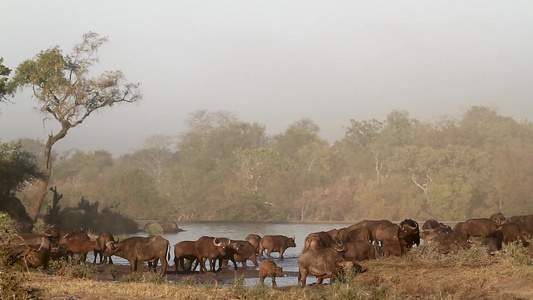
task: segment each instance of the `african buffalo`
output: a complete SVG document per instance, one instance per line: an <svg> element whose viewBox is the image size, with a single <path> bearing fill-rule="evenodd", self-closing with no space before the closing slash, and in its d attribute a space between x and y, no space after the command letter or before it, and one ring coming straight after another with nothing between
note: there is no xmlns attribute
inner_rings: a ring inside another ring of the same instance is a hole
<svg viewBox="0 0 533 300"><path fill-rule="evenodd" d="M502 225L507 222L507 220L501 212L493 214L488 218L498 225Z"/></svg>
<svg viewBox="0 0 533 300"><path fill-rule="evenodd" d="M344 244L347 250L342 253L343 259L350 261L362 261L367 260L376 259L376 254L374 246L367 240L360 241L348 242Z"/></svg>
<svg viewBox="0 0 533 300"><path fill-rule="evenodd" d="M386 239L381 241L382 243L382 247L381 245L383 257L398 256L402 255L404 251L403 245L395 239Z"/></svg>
<svg viewBox="0 0 533 300"><path fill-rule="evenodd" d="M234 261L242 263L243 268L245 266L248 259L252 261L252 262L257 268L259 265L257 258L256 250L255 248L250 242L237 240L238 241L232 241L232 245L235 250L235 252L233 255Z"/></svg>
<svg viewBox="0 0 533 300"><path fill-rule="evenodd" d="M508 244L515 241L520 241L524 247L528 247L528 243L522 234L518 225L512 222L506 222L501 226L501 230L503 238L504 239L502 239L504 243Z"/></svg>
<svg viewBox="0 0 533 300"><path fill-rule="evenodd" d="M406 219L400 223L400 237L403 242L406 249L411 249L413 245L419 246L420 242L420 235L419 226L417 222L413 220L409 219Z"/></svg>
<svg viewBox="0 0 533 300"><path fill-rule="evenodd" d="M423 231L424 230L428 230L433 229L440 227L449 227L449 226L443 223L437 221L433 219L427 219L422 226Z"/></svg>
<svg viewBox="0 0 533 300"><path fill-rule="evenodd" d="M489 254L492 255L493 255L498 251L502 249L502 240L498 238L494 237L489 237L484 239L483 238L482 245L486 247Z"/></svg>
<svg viewBox="0 0 533 300"><path fill-rule="evenodd" d="M276 276L283 276L283 272L282 268L277 266L274 262L270 261L267 261L262 263L259 267L259 275L261 284L264 285L264 281L266 277L271 277L272 279L272 287L275 288L277 287L276 280Z"/></svg>
<svg viewBox="0 0 533 300"><path fill-rule="evenodd" d="M335 248L331 248L315 250L310 250L302 254L298 259L299 272L298 277L298 282L305 286L307 275L310 274L318 277L318 283L321 284L324 278L328 278L332 281L336 280L339 270L339 266L344 260L342 256L342 252L345 248L340 249L336 247Z"/></svg>
<svg viewBox="0 0 533 300"><path fill-rule="evenodd" d="M429 236L426 240L427 243L436 245L437 248L440 253L447 254L451 252L456 252L459 250L465 250L470 248L471 244L463 235L453 232L446 232L444 233L434 233Z"/></svg>
<svg viewBox="0 0 533 300"><path fill-rule="evenodd" d="M266 255L269 260L272 252L280 252L280 259L283 260L283 255L286 249L290 247L296 247L295 239L294 237L290 238L282 235L266 235L261 239L259 252L260 259L262 256L264 251L267 251Z"/></svg>
<svg viewBox="0 0 533 300"><path fill-rule="evenodd" d="M260 236L256 234L249 234L245 239L245 241L247 241L251 243L254 247L256 250L256 254L260 255L259 254L259 250L260 246L261 236Z"/></svg>
<svg viewBox="0 0 533 300"><path fill-rule="evenodd" d="M66 247L67 251L73 254L79 254L81 263L86 261L87 253L94 250L102 250L97 242L83 239L73 238L62 238L59 242L60 245L64 245Z"/></svg>
<svg viewBox="0 0 533 300"><path fill-rule="evenodd" d="M47 236L39 234L23 233L19 233L10 239L9 244L9 254L14 258L16 262L20 264L28 270L28 268L37 268L41 266L43 269L47 269L50 258L50 254L52 243Z"/></svg>
<svg viewBox="0 0 533 300"><path fill-rule="evenodd" d="M370 230L366 227L360 227L355 229L348 232L346 237L343 241L343 242L347 242L366 241L370 241L371 239L371 234Z"/></svg>
<svg viewBox="0 0 533 300"><path fill-rule="evenodd" d="M195 261L198 266L199 255L197 252L195 244L196 244L196 241L182 241L174 245L174 255L175 253L174 261L177 275L178 271L178 264L181 265L182 269L190 272ZM185 264L184 262L186 258L189 262L189 266L185 269ZM195 265L194 269L197 267Z"/></svg>
<svg viewBox="0 0 533 300"><path fill-rule="evenodd" d="M207 272L205 265L206 260L209 259L211 272L215 272L215 261L223 257L227 256L229 252L234 251L234 250L230 244L232 242L228 239L225 239L206 236L201 236L195 243L195 247L198 254L200 265L200 272ZM237 267L236 264L235 262L235 267ZM221 268L221 264L219 268Z"/></svg>
<svg viewBox="0 0 533 300"><path fill-rule="evenodd" d="M461 234L462 230L462 225L465 223L463 222L458 222L453 228L453 232L460 234Z"/></svg>
<svg viewBox="0 0 533 300"><path fill-rule="evenodd" d="M112 241L107 244L103 254L105 256L117 255L129 261L131 267L131 271L133 272L137 271L137 263L140 261L156 262L157 260L161 261L162 266L161 271L162 275L166 275L166 271L168 264L167 255L170 255L169 250L169 241L158 235L148 237L131 237L119 242ZM155 262L153 266L154 271L156 267L156 263Z"/></svg>
<svg viewBox="0 0 533 300"><path fill-rule="evenodd" d="M461 234L467 239L472 236L473 237L480 237L485 238L490 236L494 232L499 229L499 225L489 219L483 218L478 219L470 219L464 222L461 227Z"/></svg>
<svg viewBox="0 0 533 300"><path fill-rule="evenodd" d="M399 225L394 224L380 223L376 228L374 232L374 240L381 243L383 247L384 241L387 241L387 248L390 250L386 252L396 255L400 255L403 251L403 245L400 239L400 229ZM398 248L400 249L400 254L396 254ZM384 252L384 256L388 256ZM398 244L397 248L396 245L391 244Z"/></svg>
<svg viewBox="0 0 533 300"><path fill-rule="evenodd" d="M305 239L304 244L304 248L301 253L303 253L309 250L315 250L329 248L333 246L336 243L332 237L326 232L321 231L323 232L317 232L309 234Z"/></svg>
<svg viewBox="0 0 533 300"><path fill-rule="evenodd" d="M533 237L533 214L529 214L531 215L526 215L522 216L522 224L521 229L523 234L528 235L531 237Z"/></svg>
<svg viewBox="0 0 533 300"><path fill-rule="evenodd" d="M112 258L110 257L103 256L103 252L105 251L106 245L110 242L115 240L112 234L108 232L102 232L96 239L96 241L98 245L100 250L95 249L94 252L94 257L93 264L97 263L96 262L97 256L101 257L100 258L99 262L101 265L103 261L104 264L110 263L108 264L113 264Z"/></svg>

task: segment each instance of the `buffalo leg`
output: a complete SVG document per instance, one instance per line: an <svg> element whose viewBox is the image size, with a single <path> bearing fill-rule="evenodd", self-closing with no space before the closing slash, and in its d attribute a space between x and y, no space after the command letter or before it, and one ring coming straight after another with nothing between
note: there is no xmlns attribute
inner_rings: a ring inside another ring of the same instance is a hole
<svg viewBox="0 0 533 300"><path fill-rule="evenodd" d="M161 268L162 276L164 276L166 275L166 271L167 269L168 263L166 259L166 254L160 259L161 261L161 266L162 264ZM155 272L155 268L157 264L155 264L154 266L154 270Z"/></svg>
<svg viewBox="0 0 533 300"><path fill-rule="evenodd" d="M237 262L236 262L234 258L229 259L232 261L234 265L234 269L237 270L238 270Z"/></svg>
<svg viewBox="0 0 533 300"><path fill-rule="evenodd" d="M271 275L272 281L272 286L273 288L277 288L276 280L276 276L274 274L272 277Z"/></svg>

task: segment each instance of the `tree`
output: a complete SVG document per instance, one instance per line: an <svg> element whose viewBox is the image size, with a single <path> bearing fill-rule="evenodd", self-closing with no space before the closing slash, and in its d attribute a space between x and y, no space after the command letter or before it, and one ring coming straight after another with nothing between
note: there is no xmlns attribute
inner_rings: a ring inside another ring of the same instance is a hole
<svg viewBox="0 0 533 300"><path fill-rule="evenodd" d="M15 192L19 191L25 184L34 180L40 177L40 173L36 164L34 156L30 153L23 151L20 145L15 143L4 143L0 145L0 197L5 198L14 196Z"/></svg>
<svg viewBox="0 0 533 300"><path fill-rule="evenodd" d="M128 83L122 71L106 71L96 78L91 77L90 70L93 65L98 62L98 49L108 39L95 33L90 32L83 35L83 41L75 46L71 54L64 55L62 50L57 46L41 52L33 59L25 61L18 66L13 81L18 87L31 87L35 98L37 99L39 108L45 119L52 118L59 122L60 126L59 132L49 134L44 153L45 160L43 164L42 171L44 178L38 182L37 193L30 211L30 215L33 219L39 214L47 189L52 169L51 151L54 144L61 139L65 137L69 129L76 127L94 112L102 108L112 106L118 103L128 103L135 102L141 99L139 83Z"/></svg>
<svg viewBox="0 0 533 300"><path fill-rule="evenodd" d="M5 101L8 99L5 97L13 93L13 86L9 84L8 83L8 77L11 73L11 69L8 68L3 65L3 58L0 57L0 102Z"/></svg>

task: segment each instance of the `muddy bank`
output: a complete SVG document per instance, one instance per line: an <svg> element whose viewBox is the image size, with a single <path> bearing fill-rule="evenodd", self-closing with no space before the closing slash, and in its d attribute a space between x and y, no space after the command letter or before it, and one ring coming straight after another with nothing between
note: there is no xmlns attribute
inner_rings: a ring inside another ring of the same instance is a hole
<svg viewBox="0 0 533 300"><path fill-rule="evenodd" d="M167 280L172 283L180 283L184 281L190 282L194 282L198 284L231 284L239 277L259 279L259 272L258 268L248 266L244 268L240 267L235 271L233 267L225 268L215 273L209 272L205 273L201 273L197 271L193 272L178 271L177 275L173 265L167 269L166 276ZM120 281L124 280L124 276L128 276L131 272L129 265L96 265L97 271L95 275L97 280L104 281ZM285 277L292 277L296 278L298 276L298 272L288 271L283 273ZM149 272L148 267L139 263L138 272ZM159 265L156 272L160 272L160 267ZM270 279L266 279L266 283L270 283Z"/></svg>

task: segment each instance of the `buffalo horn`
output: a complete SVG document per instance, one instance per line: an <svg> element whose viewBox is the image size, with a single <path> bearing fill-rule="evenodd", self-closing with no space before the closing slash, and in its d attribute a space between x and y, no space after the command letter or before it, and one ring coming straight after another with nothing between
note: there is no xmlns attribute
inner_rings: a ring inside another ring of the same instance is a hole
<svg viewBox="0 0 533 300"><path fill-rule="evenodd" d="M108 241L110 242L106 243L106 248L114 249L114 246L115 242L113 241Z"/></svg>
<svg viewBox="0 0 533 300"><path fill-rule="evenodd" d="M222 243L221 242L217 243L218 238L214 238L213 241L214 245L217 247L221 247L222 245Z"/></svg>

